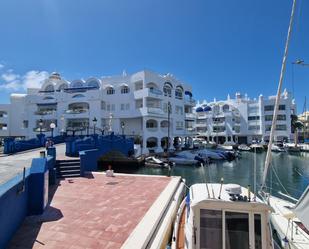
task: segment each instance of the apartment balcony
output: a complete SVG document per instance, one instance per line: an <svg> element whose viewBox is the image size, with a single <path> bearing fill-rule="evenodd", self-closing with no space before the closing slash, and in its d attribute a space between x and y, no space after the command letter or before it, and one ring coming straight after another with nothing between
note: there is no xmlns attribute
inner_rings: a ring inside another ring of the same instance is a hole
<svg viewBox="0 0 309 249"><path fill-rule="evenodd" d="M185 113L185 118L188 119L195 120L196 117L195 114L191 113Z"/></svg>
<svg viewBox="0 0 309 249"><path fill-rule="evenodd" d="M160 99L163 97L163 93L160 90L156 89L145 88L143 89L139 89L141 90L134 91L134 98L136 99L140 99L146 97L148 97Z"/></svg>
<svg viewBox="0 0 309 249"><path fill-rule="evenodd" d="M89 115L89 110L87 109L69 109L65 111L64 114L66 118L77 118L88 117Z"/></svg>
<svg viewBox="0 0 309 249"><path fill-rule="evenodd" d="M196 129L198 127L205 127L208 125L205 123L196 123L195 125Z"/></svg>
<svg viewBox="0 0 309 249"><path fill-rule="evenodd" d="M55 115L56 114L56 110L39 110L37 111L33 114L42 116L49 115Z"/></svg>
<svg viewBox="0 0 309 249"><path fill-rule="evenodd" d="M157 132L158 131L158 127L148 127L150 128L146 128L148 132Z"/></svg>
<svg viewBox="0 0 309 249"><path fill-rule="evenodd" d="M142 107L144 108L139 108L143 116L150 115L160 115L160 116L165 114L163 110L161 109L163 108L155 107Z"/></svg>
<svg viewBox="0 0 309 249"><path fill-rule="evenodd" d="M186 99L185 97L184 102L185 105L195 106L196 105L196 101L193 99Z"/></svg>

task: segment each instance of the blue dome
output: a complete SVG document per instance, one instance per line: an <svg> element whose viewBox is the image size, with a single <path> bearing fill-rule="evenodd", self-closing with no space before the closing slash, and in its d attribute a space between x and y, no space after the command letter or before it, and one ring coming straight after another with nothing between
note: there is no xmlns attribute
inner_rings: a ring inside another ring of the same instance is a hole
<svg viewBox="0 0 309 249"><path fill-rule="evenodd" d="M212 110L210 106L206 106L206 108L205 106L203 110L206 112L207 112Z"/></svg>
<svg viewBox="0 0 309 249"><path fill-rule="evenodd" d="M202 107L198 107L197 109L196 107L196 112L203 112L204 111Z"/></svg>

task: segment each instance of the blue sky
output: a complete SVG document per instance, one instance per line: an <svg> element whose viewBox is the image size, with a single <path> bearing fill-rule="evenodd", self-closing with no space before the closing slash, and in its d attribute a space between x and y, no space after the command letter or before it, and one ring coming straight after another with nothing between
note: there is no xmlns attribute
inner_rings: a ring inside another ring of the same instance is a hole
<svg viewBox="0 0 309 249"><path fill-rule="evenodd" d="M29 0L25 1L15 0L0 0L0 11L1 34L0 43L0 102L4 103L8 102L10 92L22 92L27 86L36 86L47 76L48 72L58 71L68 80L97 76L121 74L124 69L130 73L146 68L162 73L170 72L180 79L192 85L195 98L209 100L226 98L227 94L233 96L236 91L246 93L251 97L257 97L261 92L264 96L275 94L278 82L291 8L292 0L218 0L214 1L204 0L129 0ZM301 58L309 63L309 1L298 0L298 5L284 85L288 90L292 91L292 61ZM309 97L309 67L294 67L294 91L298 107L298 111L302 111L305 96Z"/></svg>

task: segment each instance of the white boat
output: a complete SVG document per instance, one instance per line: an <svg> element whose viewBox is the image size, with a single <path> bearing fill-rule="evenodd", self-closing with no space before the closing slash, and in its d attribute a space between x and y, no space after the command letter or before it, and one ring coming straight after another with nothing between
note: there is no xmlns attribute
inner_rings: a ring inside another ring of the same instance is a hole
<svg viewBox="0 0 309 249"><path fill-rule="evenodd" d="M309 152L309 144L303 143L304 144L300 144L301 151L305 152Z"/></svg>
<svg viewBox="0 0 309 249"><path fill-rule="evenodd" d="M222 248L231 249L247 249L252 248L265 249L269 249L273 248L273 243L269 220L271 208L266 204L257 198L255 201L252 200L253 194L245 188L235 184L222 184L211 183L209 184L195 184L190 187L187 197L182 202L177 214L172 239L172 249L218 249Z"/></svg>
<svg viewBox="0 0 309 249"><path fill-rule="evenodd" d="M198 149L197 154L200 156L205 159L208 158L206 159L219 160L223 160L225 159L222 154L218 153L217 153L214 151L206 149L202 149L204 150L199 150Z"/></svg>
<svg viewBox="0 0 309 249"><path fill-rule="evenodd" d="M262 153L264 150L264 146L261 144L253 144L251 145L250 146L251 150L254 152L258 153Z"/></svg>
<svg viewBox="0 0 309 249"><path fill-rule="evenodd" d="M309 249L309 189L308 187L303 196L300 200L298 204L295 204L286 200L272 196L272 195L268 197L268 201L270 205L274 210L271 216L271 220L273 227L274 232L278 235L279 241L278 241L283 248L304 249Z"/></svg>
<svg viewBox="0 0 309 249"><path fill-rule="evenodd" d="M295 9L296 0L293 0L292 12L289 27L288 35L286 45L280 76L277 94L275 104L270 136L269 144L266 156L262 183L261 194L265 197L264 201L272 207L274 211L271 215L271 219L274 233L279 239L280 246L284 248L303 249L309 249L309 231L308 233L309 225L309 186L298 201L296 205L290 202L271 195L265 192L266 186L266 180L271 162L272 153L271 152L275 131L281 91L287 56L289 42ZM285 146L289 152L296 152L300 151L299 147L294 144L285 144Z"/></svg>
<svg viewBox="0 0 309 249"><path fill-rule="evenodd" d="M238 146L238 150L243 151L251 151L251 148L245 144L242 144Z"/></svg>
<svg viewBox="0 0 309 249"><path fill-rule="evenodd" d="M202 163L200 162L199 161L194 159L190 159L178 156L174 156L176 157L170 157L169 160L170 161L176 164L177 165L186 165L190 166L195 165L199 165Z"/></svg>
<svg viewBox="0 0 309 249"><path fill-rule="evenodd" d="M158 158L151 156L146 158L145 159L145 166L152 167L159 167L168 168L168 166L169 166L167 162L165 162Z"/></svg>
<svg viewBox="0 0 309 249"><path fill-rule="evenodd" d="M218 145L217 148L218 149L229 151L233 151L233 146L231 145Z"/></svg>
<svg viewBox="0 0 309 249"><path fill-rule="evenodd" d="M277 146L279 145L272 144L271 147L271 151L274 152L286 152L286 149L283 147Z"/></svg>

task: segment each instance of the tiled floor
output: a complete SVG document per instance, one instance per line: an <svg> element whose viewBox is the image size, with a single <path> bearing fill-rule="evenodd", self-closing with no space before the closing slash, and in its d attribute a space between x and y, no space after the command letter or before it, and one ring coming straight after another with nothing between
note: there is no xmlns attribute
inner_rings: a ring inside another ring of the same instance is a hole
<svg viewBox="0 0 309 249"><path fill-rule="evenodd" d="M83 249L90 248L120 248L127 238L162 191L171 180L167 177L153 177L116 175L116 177L107 177L102 174L95 174L85 178L74 178L61 181L56 191L50 189L51 196L54 194L49 207L46 210L43 215L28 217L26 219L12 240L9 247L10 249L17 248L21 249L32 248Z"/></svg>

